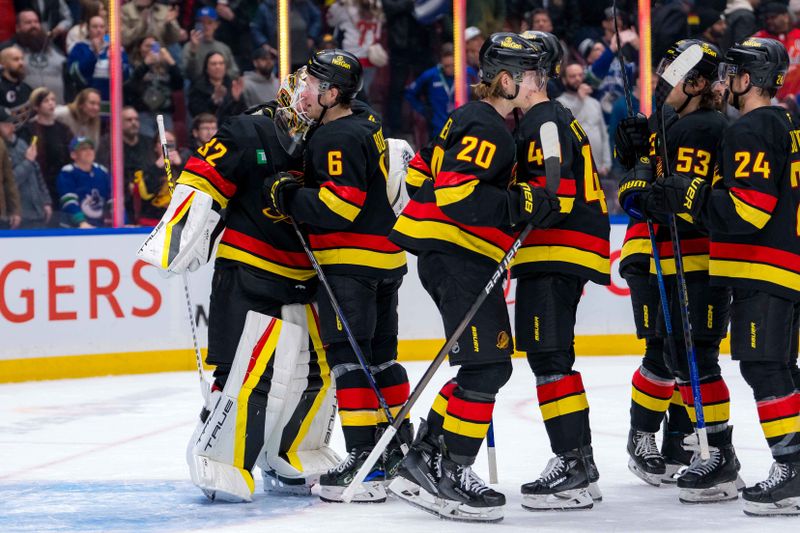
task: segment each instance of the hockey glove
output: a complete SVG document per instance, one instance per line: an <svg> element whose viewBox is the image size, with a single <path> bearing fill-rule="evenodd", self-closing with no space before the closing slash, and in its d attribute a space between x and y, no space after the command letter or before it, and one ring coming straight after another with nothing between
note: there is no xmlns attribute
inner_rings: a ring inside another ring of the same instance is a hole
<svg viewBox="0 0 800 533"><path fill-rule="evenodd" d="M532 186L527 183L517 183L509 192L509 211L512 226L525 222L531 222L537 228L547 228L555 224L561 219L560 212L560 202L557 196L542 187Z"/></svg>
<svg viewBox="0 0 800 533"><path fill-rule="evenodd" d="M681 175L671 175L657 180L652 186L647 202L647 208L655 212L674 213L689 213L694 220L698 220L705 204L709 191L709 184L704 178L700 177L693 178Z"/></svg>
<svg viewBox="0 0 800 533"><path fill-rule="evenodd" d="M618 125L615 134L615 157L624 168L628 170L634 167L639 158L648 156L650 148L649 143L650 132L646 117L640 113L635 116L625 118Z"/></svg>
<svg viewBox="0 0 800 533"><path fill-rule="evenodd" d="M282 171L265 179L262 190L266 206L266 208L274 211L282 215L290 216L288 209L294 195L297 190L302 188L301 175L295 173Z"/></svg>
<svg viewBox="0 0 800 533"><path fill-rule="evenodd" d="M642 220L647 217L642 204L641 199L642 195L648 193L653 180L653 172L649 157L641 157L637 161L633 168L626 173L620 181L618 193L619 204L628 215L635 219Z"/></svg>

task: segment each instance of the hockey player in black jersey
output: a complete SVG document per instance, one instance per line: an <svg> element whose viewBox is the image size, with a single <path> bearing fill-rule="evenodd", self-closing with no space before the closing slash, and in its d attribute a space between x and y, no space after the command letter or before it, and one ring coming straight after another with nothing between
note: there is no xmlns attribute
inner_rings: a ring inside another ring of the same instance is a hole
<svg viewBox="0 0 800 533"><path fill-rule="evenodd" d="M711 447L711 461L701 461L698 454L677 480L681 500L688 503L722 501L737 498L737 463L731 439L732 427L728 426L730 403L729 393L718 364L720 342L725 337L729 323L730 289L723 286L711 286L708 273L709 238L706 227L684 214L677 219L683 263L686 278L693 343L695 347L705 422ZM678 173L687 173L711 182L727 120L716 108L712 84L716 81L721 52L714 46L692 38L679 41L668 49L659 68L659 73L690 46L700 46L702 59L671 91L665 102L676 111L665 124L666 139L662 138L661 130L654 132L650 163L638 162L622 181L619 194L622 205L633 206L641 181L651 182L654 166L660 168L665 144L670 169ZM629 468L646 482L657 486L667 476L665 459L655 446L655 434L677 384L691 421L697 422L681 322L675 261L667 221L662 214L654 214L658 225L656 237L672 322L675 343L665 343L663 357L648 352L632 379L631 426L628 444ZM663 339L666 334L663 311L659 304L656 325L657 335ZM655 275L655 265L651 255L650 275ZM628 273L635 286L639 282L637 275Z"/></svg>
<svg viewBox="0 0 800 533"><path fill-rule="evenodd" d="M309 82L302 98L304 108L310 117L320 123L311 137L305 153L304 184L284 172L265 181L267 202L273 209L307 225L310 245L332 288L379 388L394 414L408 398L409 386L405 370L397 362L398 290L406 270L405 252L386 238L396 219L386 193L386 142L383 137L380 119L366 106L353 107L350 102L362 86L362 70L357 58L348 52L336 49L317 52L308 63ZM327 294L321 288L318 297L323 341L327 347L328 362L336 379L338 407L348 453L344 460L320 479L320 497L326 501L341 501L341 494L374 446L378 426L387 422ZM384 478L391 477L401 456L399 449L389 449L389 457L370 474L353 501L380 502L385 500ZM410 441L411 425L406 421L401 434Z"/></svg>
<svg viewBox="0 0 800 533"><path fill-rule="evenodd" d="M515 107L526 107L535 88L541 90L548 79L539 64L539 47L513 33L496 33L485 42L480 52L482 78L475 90L479 100L468 103L452 113L441 130L410 164L409 184L418 189L393 228L391 240L418 256L418 270L422 283L442 315L446 337L452 334L514 241L513 225L528 223L543 224L559 207L554 194L526 183L514 184L512 174L515 156L514 141L503 120ZM470 521L496 521L502 519L505 496L487 487L471 468L491 421L496 395L510 377L513 346L510 323L502 288L498 284L471 320L449 355L450 364L460 366L456 375L439 392L390 490L411 504L443 518Z"/></svg>
<svg viewBox="0 0 800 533"><path fill-rule="evenodd" d="M800 384L795 380L797 315L800 304L800 237L798 219L800 200L800 132L784 109L770 105L770 100L782 84L789 64L788 54L781 43L772 39L750 38L729 48L720 67L721 80L728 85L728 100L743 116L725 132L718 169L711 184L693 172L668 176L655 182L644 200L651 210L666 211L690 216L710 231L709 273L712 285L731 288L731 357L739 362L742 375L753 390L763 431L775 461L766 480L744 489L744 513L757 515L800 514Z"/></svg>
<svg viewBox="0 0 800 533"><path fill-rule="evenodd" d="M588 509L602 496L596 485L599 476L593 459L588 405L580 373L574 370L574 329L577 307L587 280L606 286L610 281L609 238L610 229L605 198L600 185L587 135L572 113L555 100L548 99L546 89L535 92L516 133L517 151L517 183L526 183L539 190L547 183L540 130L543 124L554 122L559 130L561 162L557 193L560 204L560 211L551 218L548 225L533 230L525 240L512 265L512 276L517 278L515 319L516 349L525 352L535 377L537 396L554 457L548 463L540 478L522 486L523 507L530 510ZM542 48L540 63L550 77L558 77L562 54L559 40L550 33L534 31L521 34Z"/></svg>

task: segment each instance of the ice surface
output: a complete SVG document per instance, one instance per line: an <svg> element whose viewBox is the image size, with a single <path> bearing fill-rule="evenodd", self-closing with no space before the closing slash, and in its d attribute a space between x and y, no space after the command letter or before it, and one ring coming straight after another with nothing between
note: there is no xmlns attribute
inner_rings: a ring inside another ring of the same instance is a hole
<svg viewBox="0 0 800 533"><path fill-rule="evenodd" d="M0 385L0 531L106 531L143 532L210 531L363 533L499 531L756 531L773 528L785 531L800 531L800 518L754 518L743 515L740 502L690 506L677 502L677 489L648 487L627 470L626 439L628 429L631 375L641 360L636 357L579 357L575 367L582 372L590 404L594 445L604 499L591 511L531 513L520 508L519 485L538 477L551 454L535 397L534 380L525 360L515 360L513 377L499 394L494 419L500 482L497 488L508 496L504 521L497 525L477 525L441 521L395 500L376 505L329 505L310 497L275 498L262 493L260 475L256 475L258 489L252 504L210 503L189 481L183 454L200 406L196 374L188 372ZM739 375L737 365L724 356L721 362L731 392L734 441L742 466L742 476L749 485L765 478L772 462L759 426L751 392ZM413 411L416 418L424 416L437 389L453 374L453 369L442 369ZM413 385L426 367L426 363L408 363L407 367ZM481 476L487 477L486 455L482 450L474 467ZM337 429L333 446L342 452L342 438Z"/></svg>

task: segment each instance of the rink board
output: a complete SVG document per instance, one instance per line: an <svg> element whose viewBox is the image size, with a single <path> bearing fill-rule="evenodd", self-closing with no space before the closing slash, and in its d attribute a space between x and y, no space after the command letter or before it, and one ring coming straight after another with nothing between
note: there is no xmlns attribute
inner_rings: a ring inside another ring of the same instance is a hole
<svg viewBox="0 0 800 533"><path fill-rule="evenodd" d="M76 231L60 234L29 232L0 232L0 382L154 372L192 369L195 365L182 281L179 277L165 278L153 267L137 260L135 253L149 231L142 229ZM627 287L618 274L618 257L626 226L615 224L612 228L612 285L607 288L588 283L578 311L576 351L579 355L620 354L640 353L644 344L635 338ZM399 355L402 360L424 360L432 358L444 341L440 316L417 278L415 258L409 254L409 270L400 292L400 332ZM203 351L206 345L209 291L213 268L209 264L189 277L194 316ZM512 317L514 288L513 282L505 287Z"/></svg>

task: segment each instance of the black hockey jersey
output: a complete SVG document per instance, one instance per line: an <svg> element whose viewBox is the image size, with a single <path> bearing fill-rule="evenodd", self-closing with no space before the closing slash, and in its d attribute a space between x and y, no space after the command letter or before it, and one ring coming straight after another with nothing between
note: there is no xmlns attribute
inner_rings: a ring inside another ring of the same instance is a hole
<svg viewBox="0 0 800 533"><path fill-rule="evenodd" d="M533 106L523 117L517 132L517 181L544 187L546 182L544 160L539 131L544 122L554 121L558 128L561 151L560 182L556 192L561 204L562 220L550 228L532 230L517 254L511 269L513 276L543 272L565 272L605 285L610 283L610 251L609 238L610 228L605 197L600 184L587 135L570 111L557 101L546 101Z"/></svg>
<svg viewBox="0 0 800 533"><path fill-rule="evenodd" d="M711 238L709 270L713 284L759 290L800 302L800 229L798 207L800 203L800 133L785 110L774 105L753 109L728 128L721 148L720 173L716 175L710 197L701 215L701 222L711 231Z"/></svg>
<svg viewBox="0 0 800 533"><path fill-rule="evenodd" d="M386 145L379 120L371 109L355 106L352 114L319 126L314 132L307 146L305 160L305 186L296 193L289 210L295 219L307 224L311 248L323 269L327 272L385 278L402 276L407 270L405 252L387 238L395 219L386 191L386 179L387 171L385 159Z"/></svg>
<svg viewBox="0 0 800 533"><path fill-rule="evenodd" d="M281 146L272 118L264 115L239 115L230 118L221 126L216 136L199 148L187 162L177 181L209 194L213 198L219 210L224 209L226 226L217 251L217 260L240 262L284 278L305 281L316 275L288 219L264 211L261 189L265 178L277 172L301 168L302 161L288 156Z"/></svg>
<svg viewBox="0 0 800 533"><path fill-rule="evenodd" d="M449 251L464 256L476 254L499 262L514 241L510 222L507 190L511 182L515 155L513 139L503 119L491 105L480 101L473 101L453 111L440 133L411 161L412 180L406 180L409 186L419 188L398 219L390 236L392 241L415 254L425 250ZM419 179L412 183L414 175Z"/></svg>

